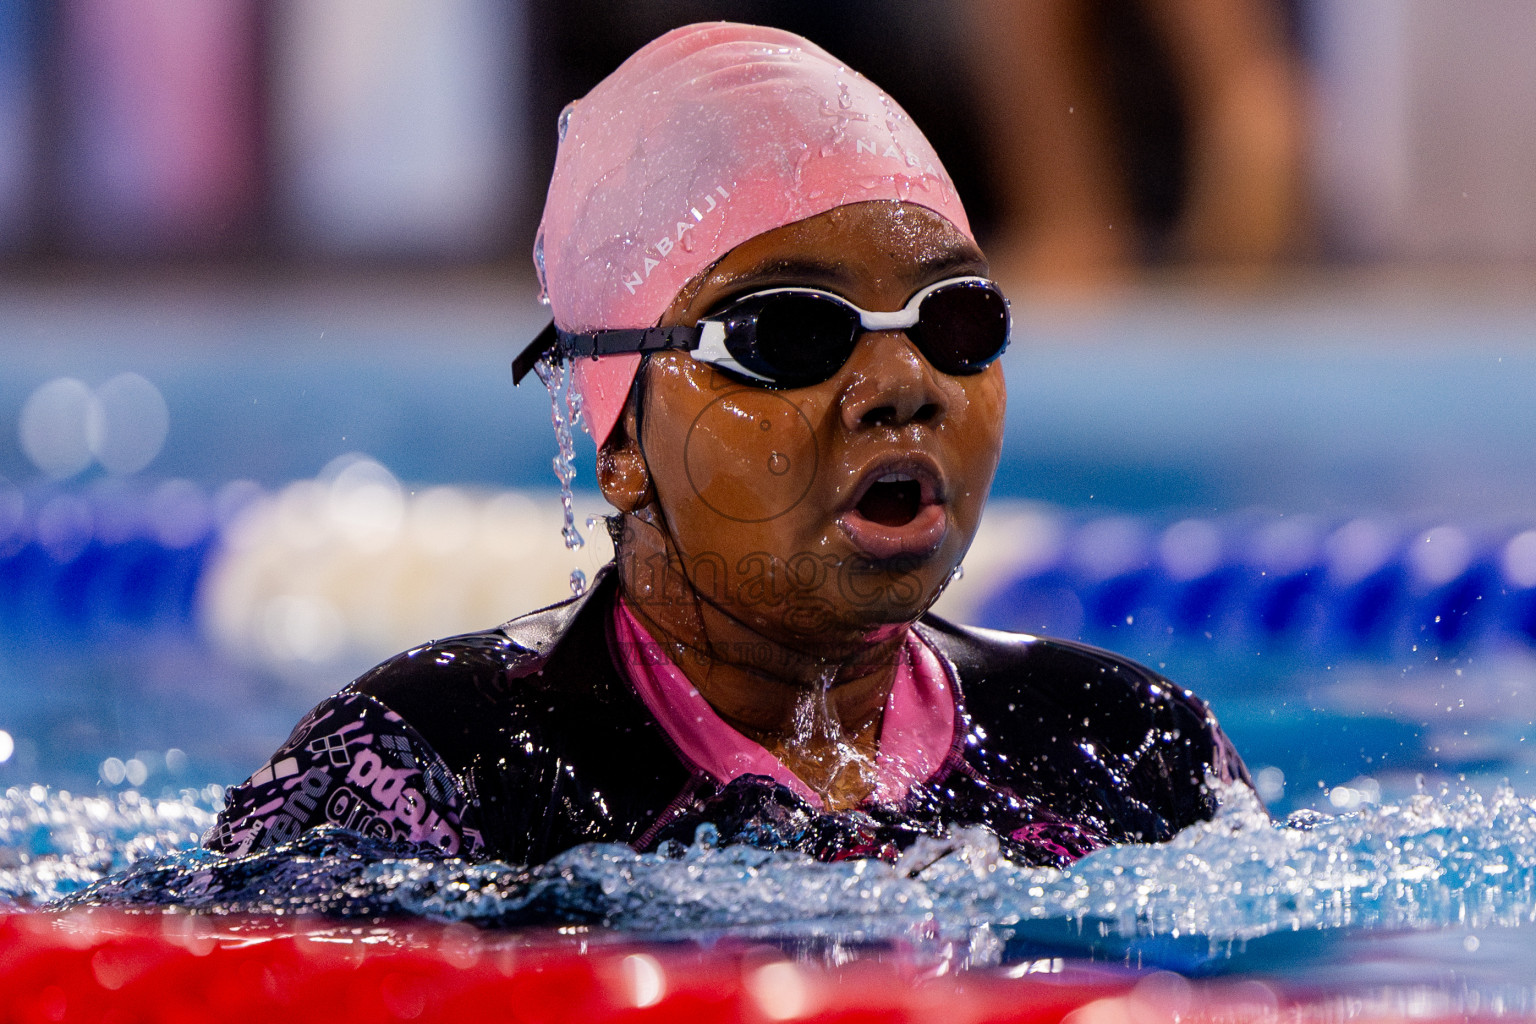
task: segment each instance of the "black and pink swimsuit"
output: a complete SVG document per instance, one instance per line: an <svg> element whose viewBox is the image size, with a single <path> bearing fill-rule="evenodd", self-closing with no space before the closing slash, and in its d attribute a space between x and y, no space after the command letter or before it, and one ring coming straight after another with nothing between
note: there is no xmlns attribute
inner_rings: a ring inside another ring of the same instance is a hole
<svg viewBox="0 0 1536 1024"><path fill-rule="evenodd" d="M882 726L875 793L855 811L827 813L816 795L761 747L728 727L660 652L619 598L616 574L606 570L586 595L513 620L499 629L444 640L408 651L367 673L306 715L268 763L237 788L204 845L239 855L292 839L305 829L329 823L384 838L427 844L447 854L534 864L581 842L619 842L647 850L670 838L689 842L697 825L713 822L724 841L800 849L826 859L870 855L891 858L918 836L974 824L989 827L1016 861L1059 865L1112 842L1160 842L1216 810L1210 780L1248 781L1244 765L1204 705L1186 691L1128 660L1081 644L958 627L928 615L909 632Z"/></svg>

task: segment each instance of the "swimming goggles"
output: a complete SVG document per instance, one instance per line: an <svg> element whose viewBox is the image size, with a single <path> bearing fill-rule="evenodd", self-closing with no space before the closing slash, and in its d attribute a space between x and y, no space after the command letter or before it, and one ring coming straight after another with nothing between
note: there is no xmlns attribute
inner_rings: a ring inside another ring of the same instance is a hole
<svg viewBox="0 0 1536 1024"><path fill-rule="evenodd" d="M693 358L738 374L757 384L781 388L803 387L827 381L846 363L864 332L902 330L935 369L956 376L979 373L1006 350L1011 325L1008 302L995 282L970 275L941 281L915 292L903 309L891 312L868 312L836 294L814 288L782 287L752 293L699 320L697 325L568 333L551 324L512 362L514 382L518 382L545 354L556 353L563 358L677 350L689 351Z"/></svg>

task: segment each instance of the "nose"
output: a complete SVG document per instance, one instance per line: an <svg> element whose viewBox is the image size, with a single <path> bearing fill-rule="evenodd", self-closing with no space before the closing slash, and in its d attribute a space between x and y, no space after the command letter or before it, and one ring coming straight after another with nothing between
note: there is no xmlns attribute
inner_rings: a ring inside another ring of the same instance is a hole
<svg viewBox="0 0 1536 1024"><path fill-rule="evenodd" d="M958 398L953 381L935 370L902 331L877 331L864 334L842 371L841 414L843 426L850 431L871 427L901 427L915 423L936 427L941 424Z"/></svg>

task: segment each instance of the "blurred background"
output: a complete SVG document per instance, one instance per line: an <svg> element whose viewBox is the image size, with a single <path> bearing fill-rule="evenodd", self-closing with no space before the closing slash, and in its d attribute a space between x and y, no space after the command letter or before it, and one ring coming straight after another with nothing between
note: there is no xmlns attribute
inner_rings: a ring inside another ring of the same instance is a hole
<svg viewBox="0 0 1536 1024"><path fill-rule="evenodd" d="M1443 780L1533 786L1526 734L1536 723L1536 101L1536 7L1513 0L911 0L652 0L53 0L0 0L0 783L152 788L238 781L259 765L304 708L383 656L428 637L484 627L566 594L573 563L590 573L605 559L601 528L574 554L562 548L547 396L511 385L507 363L544 323L528 254L555 148L555 116L640 45L671 27L714 17L774 24L807 35L886 88L927 131L961 191L1016 310L1006 447L987 524L944 610L983 624L1085 638L1151 663L1210 699L1254 767L1272 807L1341 810ZM597 513L586 445L578 454L578 525Z"/></svg>

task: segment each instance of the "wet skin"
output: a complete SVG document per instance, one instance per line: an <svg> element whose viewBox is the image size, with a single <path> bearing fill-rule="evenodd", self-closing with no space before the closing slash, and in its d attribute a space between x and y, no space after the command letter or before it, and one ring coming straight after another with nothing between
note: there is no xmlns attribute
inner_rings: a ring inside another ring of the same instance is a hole
<svg viewBox="0 0 1536 1024"><path fill-rule="evenodd" d="M905 628L927 609L959 565L974 536L1001 449L1005 389L1000 363L972 376L949 376L934 369L902 331L864 333L846 364L828 381L800 389L751 386L681 352L654 353L644 371L641 413L631 404L599 456L599 481L607 498L625 514L619 565L624 594L642 623L727 723L765 746L834 808L854 806L872 792L881 713L890 690ZM880 200L847 206L762 234L736 247L681 292L660 323L689 324L750 292L791 285L827 289L870 311L900 310L914 292L939 280L987 272L980 250L945 219L919 206ZM876 483L894 473L912 481Z"/></svg>

